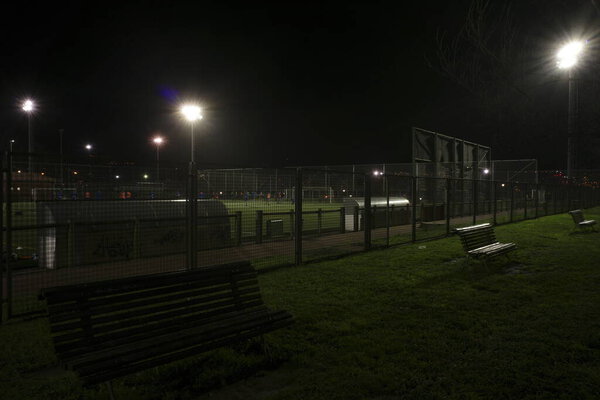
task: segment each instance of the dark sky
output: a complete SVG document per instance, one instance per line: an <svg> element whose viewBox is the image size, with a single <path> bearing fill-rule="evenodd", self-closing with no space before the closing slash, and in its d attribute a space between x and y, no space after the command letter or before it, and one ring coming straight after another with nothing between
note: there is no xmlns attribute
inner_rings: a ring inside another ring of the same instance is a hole
<svg viewBox="0 0 600 400"><path fill-rule="evenodd" d="M58 129L64 129L64 152L73 156L82 154L85 142L94 143L96 154L114 159L150 163L155 155L150 137L159 132L169 141L160 152L163 160L187 161L189 153L189 127L176 113L181 102L192 99L202 105L204 118L196 127L199 160L213 164L234 165L295 165L364 162L405 162L401 146L413 125L488 144L489 137L469 126L462 110L457 108L466 94L425 61L435 56L435 38L438 31L454 32L463 20L469 1L447 2L348 2L333 3L291 2L164 2L156 1L23 3L20 7L4 10L1 39L3 53L0 108L0 137L4 143L15 137L17 150L26 150L26 118L18 108L19 100L30 96L40 104L34 118L35 151L46 153L58 153ZM561 162L562 150L552 149L516 152L515 156L541 157L552 150L554 159ZM554 16L545 15L541 32L547 32ZM557 27L565 28L565 15L556 16ZM509 159L515 149L495 152ZM537 17L530 11L521 18L532 18L533 27ZM555 104L562 107L567 95Z"/></svg>

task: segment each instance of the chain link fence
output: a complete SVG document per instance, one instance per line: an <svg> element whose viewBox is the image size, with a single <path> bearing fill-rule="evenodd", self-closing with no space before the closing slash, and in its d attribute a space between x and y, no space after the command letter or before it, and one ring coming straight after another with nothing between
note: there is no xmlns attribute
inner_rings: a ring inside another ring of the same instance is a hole
<svg viewBox="0 0 600 400"><path fill-rule="evenodd" d="M186 269L249 259L258 270L319 260L379 248L448 236L454 228L485 222L502 224L594 206L600 202L599 189L590 185L545 184L483 179L462 179L457 177L413 176L405 166L371 166L264 169L195 169L183 164L146 167L126 165L96 165L93 161L73 163L24 154L6 154L2 166L2 262L1 309L4 319L40 313L42 309L37 296L41 288Z"/></svg>

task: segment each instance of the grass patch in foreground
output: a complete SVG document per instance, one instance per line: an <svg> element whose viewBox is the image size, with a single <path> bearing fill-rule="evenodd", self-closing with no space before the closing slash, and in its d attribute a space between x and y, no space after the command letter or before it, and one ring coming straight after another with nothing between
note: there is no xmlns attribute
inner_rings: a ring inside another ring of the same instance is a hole
<svg viewBox="0 0 600 400"><path fill-rule="evenodd" d="M259 276L265 303L275 309L287 309L296 317L296 325L265 336L279 361L269 365L262 354L242 349L225 349L115 381L118 398L133 399L351 399L595 399L600 397L600 274L598 267L600 234L575 231L570 215L563 214L495 228L500 241L515 241L519 249L511 254L512 262L501 256L486 268L479 262L467 262L456 237L362 254L333 261L279 269ZM54 363L43 319L0 327L0 392L11 398L107 398L102 388L83 390L72 375L31 378L30 371ZM586 218L600 220L600 209L585 210ZM207 394L202 392L215 387L222 387Z"/></svg>

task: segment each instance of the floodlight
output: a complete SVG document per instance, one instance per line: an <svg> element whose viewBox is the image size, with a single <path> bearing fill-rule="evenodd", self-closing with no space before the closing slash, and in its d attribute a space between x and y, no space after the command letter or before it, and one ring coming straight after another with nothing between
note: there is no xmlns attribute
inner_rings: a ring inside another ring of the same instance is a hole
<svg viewBox="0 0 600 400"><path fill-rule="evenodd" d="M35 106L33 101L29 99L28 99L24 101L22 107L23 111L27 112L29 113L33 111Z"/></svg>
<svg viewBox="0 0 600 400"><path fill-rule="evenodd" d="M584 47L584 43L580 41L573 41L568 43L561 48L557 54L557 64L558 68L563 69L567 69L572 67L577 64L579 56L582 52Z"/></svg>
<svg viewBox="0 0 600 400"><path fill-rule="evenodd" d="M154 138L153 137L153 142L158 145L162 144L163 142L163 138L159 136L158 136Z"/></svg>
<svg viewBox="0 0 600 400"><path fill-rule="evenodd" d="M181 112L188 121L193 122L197 120L202 119L201 111L202 111L200 107L196 105L191 104L187 104L182 106L180 110Z"/></svg>
<svg viewBox="0 0 600 400"><path fill-rule="evenodd" d="M489 172L490 172L488 168L485 168L483 171L484 174L489 174Z"/></svg>
<svg viewBox="0 0 600 400"><path fill-rule="evenodd" d="M92 145L90 144L86 144L85 147L87 150L91 150L92 149Z"/></svg>

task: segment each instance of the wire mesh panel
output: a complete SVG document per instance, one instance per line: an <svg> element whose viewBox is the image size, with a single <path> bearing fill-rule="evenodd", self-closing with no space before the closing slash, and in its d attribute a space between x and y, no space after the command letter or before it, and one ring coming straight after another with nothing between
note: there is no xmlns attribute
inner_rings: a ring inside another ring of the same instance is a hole
<svg viewBox="0 0 600 400"><path fill-rule="evenodd" d="M403 244L412 241L412 200L413 196L412 187L412 178L408 176L396 175L387 174L385 178L387 193L383 192L380 198L384 203L377 201L374 204L373 211L372 236L374 244L381 245L390 245Z"/></svg>
<svg viewBox="0 0 600 400"><path fill-rule="evenodd" d="M198 223L198 265L211 265L235 261L250 260L256 268L294 263L294 242L295 206L294 202L295 190L295 170L289 169L227 169L225 170L205 170L199 172L198 198L202 201L208 199L218 200L222 205L222 209L218 216L199 216ZM200 234L202 229L208 229L209 226L222 226L223 230L220 243L215 243L215 233Z"/></svg>
<svg viewBox="0 0 600 400"><path fill-rule="evenodd" d="M343 171L338 171L327 168L318 170L312 169L303 169L302 182L302 257L303 261L309 261L361 251L365 250L364 239L364 175Z"/></svg>
<svg viewBox="0 0 600 400"><path fill-rule="evenodd" d="M153 180L138 167L122 166L104 166L72 164L36 156L15 155L11 163L10 183L7 187L6 223L11 229L6 239L8 284L10 293L9 314L16 315L34 312L40 308L36 298L40 288L176 270L184 268L185 206L186 187L182 170L169 167L162 167L164 182Z"/></svg>
<svg viewBox="0 0 600 400"><path fill-rule="evenodd" d="M447 207L447 179L439 178L419 177L417 179L416 208L416 222L415 239L420 240L443 236L447 234L447 221L446 217Z"/></svg>
<svg viewBox="0 0 600 400"><path fill-rule="evenodd" d="M514 184L501 181L499 182L495 182L496 204L496 223L501 224L511 222L514 204L514 192L513 194Z"/></svg>
<svg viewBox="0 0 600 400"><path fill-rule="evenodd" d="M475 201L476 203L474 208L476 213L476 224L487 223L494 223L494 209L493 205L494 201L494 183L490 181L479 180L475 182L476 192Z"/></svg>
<svg viewBox="0 0 600 400"><path fill-rule="evenodd" d="M473 180L457 179L448 179L449 188L448 192L449 227L450 230L461 227L473 225L473 213L474 209L473 192Z"/></svg>

